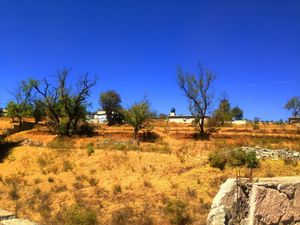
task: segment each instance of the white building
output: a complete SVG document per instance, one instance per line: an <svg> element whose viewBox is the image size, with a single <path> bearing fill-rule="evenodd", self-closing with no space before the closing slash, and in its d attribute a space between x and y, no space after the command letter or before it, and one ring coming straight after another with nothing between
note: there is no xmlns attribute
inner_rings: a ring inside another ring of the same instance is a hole
<svg viewBox="0 0 300 225"><path fill-rule="evenodd" d="M195 120L195 116L189 115L176 115L176 113L175 108L172 108L170 113L168 119L169 122L180 123L190 124L191 123ZM208 115L205 119L205 124L207 121L208 117L209 119Z"/></svg>
<svg viewBox="0 0 300 225"><path fill-rule="evenodd" d="M107 116L105 111L97 111L95 115L94 114L94 119L97 120L97 123L103 123L107 122Z"/></svg>
<svg viewBox="0 0 300 225"><path fill-rule="evenodd" d="M105 111L97 111L96 113L91 115L87 115L86 118L89 123L103 123L107 122L107 116Z"/></svg>
<svg viewBox="0 0 300 225"><path fill-rule="evenodd" d="M247 120L234 120L233 119L232 124L239 125L243 125L247 124Z"/></svg>

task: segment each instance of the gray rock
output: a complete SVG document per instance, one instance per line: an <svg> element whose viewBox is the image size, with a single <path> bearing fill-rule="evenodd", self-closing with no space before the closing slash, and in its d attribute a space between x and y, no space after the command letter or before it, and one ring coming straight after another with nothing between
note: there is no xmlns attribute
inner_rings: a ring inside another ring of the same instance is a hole
<svg viewBox="0 0 300 225"><path fill-rule="evenodd" d="M8 220L4 220L0 222L4 225L38 225L35 223L31 222L27 220L19 219L12 219Z"/></svg>

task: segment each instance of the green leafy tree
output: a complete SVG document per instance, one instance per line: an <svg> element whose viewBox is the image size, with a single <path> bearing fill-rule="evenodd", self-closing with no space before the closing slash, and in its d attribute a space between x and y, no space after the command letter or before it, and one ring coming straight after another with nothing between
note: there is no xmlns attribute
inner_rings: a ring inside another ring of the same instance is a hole
<svg viewBox="0 0 300 225"><path fill-rule="evenodd" d="M204 122L206 116L211 105L213 101L214 95L212 89L212 85L216 77L212 72L206 69L204 70L199 64L199 73L189 73L185 72L180 68L178 68L177 73L178 84L180 88L188 99L189 101L189 107L191 114L198 118L199 123L200 137L203 138L205 137Z"/></svg>
<svg viewBox="0 0 300 225"><path fill-rule="evenodd" d="M217 121L221 123L221 125L223 125L225 121L230 121L232 120L230 104L228 99L224 98L225 99L222 99L217 110L215 110L214 115Z"/></svg>
<svg viewBox="0 0 300 225"><path fill-rule="evenodd" d="M290 111L292 111L292 116L294 117L298 117L300 114L300 96L295 96L297 97L294 97L290 99L289 100L286 104L284 108Z"/></svg>
<svg viewBox="0 0 300 225"><path fill-rule="evenodd" d="M125 122L132 126L134 128L134 132L133 136L135 140L137 139L137 135L139 131L143 128L144 128L147 123L152 118L153 114L151 111L149 101L146 99L145 99L140 102L133 104L129 109L124 111Z"/></svg>
<svg viewBox="0 0 300 225"><path fill-rule="evenodd" d="M20 85L12 92L10 92L14 98L14 101L10 101L7 106L7 111L8 109L7 115L13 119L17 119L19 124L19 128L21 131L23 124L25 116L26 117L31 115L32 111L32 99L33 101L32 92L33 88L30 82L22 81Z"/></svg>
<svg viewBox="0 0 300 225"><path fill-rule="evenodd" d="M123 121L122 109L121 102L121 98L119 94L116 91L112 90L108 90L110 91L103 92L100 96L100 97L99 101L102 108L106 113L108 121L108 125L121 124Z"/></svg>
<svg viewBox="0 0 300 225"><path fill-rule="evenodd" d="M77 84L77 88L73 87L73 88L67 86L67 78L69 74L69 70L65 69L57 72L57 82L56 86L52 86L45 78L43 82L39 82L34 80L31 81L40 98L40 102L45 110L47 116L49 120L49 126L56 134L69 136L73 134L78 131L78 122L85 120L86 111L87 105L88 107L87 99L90 95L91 88L95 85L95 81L88 80L88 75L86 74L79 80Z"/></svg>
<svg viewBox="0 0 300 225"><path fill-rule="evenodd" d="M243 110L239 107L237 106L231 109L231 114L232 118L234 118L236 120L242 120L243 118Z"/></svg>

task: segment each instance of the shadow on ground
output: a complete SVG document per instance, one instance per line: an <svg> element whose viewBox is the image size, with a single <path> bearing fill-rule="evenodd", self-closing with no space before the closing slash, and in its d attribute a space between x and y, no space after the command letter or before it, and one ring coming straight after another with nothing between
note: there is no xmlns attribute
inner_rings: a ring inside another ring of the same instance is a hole
<svg viewBox="0 0 300 225"><path fill-rule="evenodd" d="M3 142L1 143L0 141L0 163L4 161L4 160L9 154L12 148L13 148L19 145L19 142Z"/></svg>

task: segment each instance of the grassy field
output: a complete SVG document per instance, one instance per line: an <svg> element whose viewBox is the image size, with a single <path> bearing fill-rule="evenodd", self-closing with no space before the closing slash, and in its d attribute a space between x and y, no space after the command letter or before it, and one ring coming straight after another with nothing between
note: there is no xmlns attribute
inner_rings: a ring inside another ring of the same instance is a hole
<svg viewBox="0 0 300 225"><path fill-rule="evenodd" d="M93 212L97 218L98 224L110 224L114 225L129 224L149 225L154 224L176 224L175 217L180 216L193 224L205 224L212 200L219 189L219 185L229 177L234 177L237 169L241 171L242 175L248 173L247 169L243 167L238 168L226 167L223 171L209 166L208 155L214 151L237 146L257 146L272 148L286 148L300 151L300 134L296 126L288 125L266 125L260 124L258 129L250 125L218 128L212 135L211 140L201 141L195 139L195 129L190 125L169 124L162 121L154 123L151 131L144 135L144 139L139 146L131 141L132 129L127 126L111 127L98 125L96 134L91 137L76 136L62 139L49 133L45 127L39 126L32 130L13 134L6 141L22 143L26 138L32 141L6 149L7 153L0 161L0 207L17 212L20 217L27 218L40 224L62 224L62 220L66 218L67 212L75 212L74 206L84 207L83 213ZM254 176L261 177L300 175L300 164L287 164L281 160L276 161L266 160L254 171Z"/></svg>

